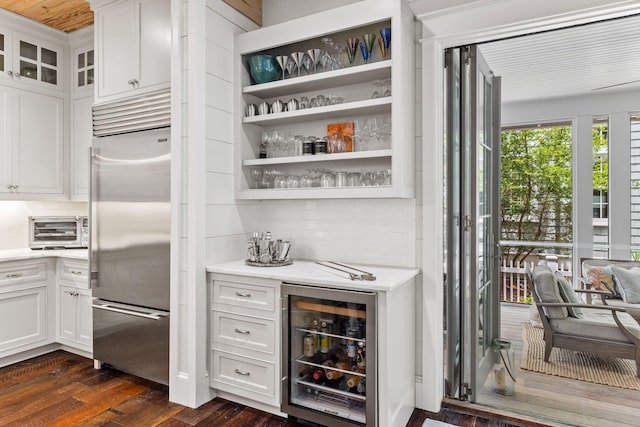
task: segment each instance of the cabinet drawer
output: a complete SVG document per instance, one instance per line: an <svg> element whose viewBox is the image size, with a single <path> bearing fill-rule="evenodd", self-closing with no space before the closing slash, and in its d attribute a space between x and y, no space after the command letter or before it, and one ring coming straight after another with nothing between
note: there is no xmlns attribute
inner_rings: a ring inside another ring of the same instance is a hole
<svg viewBox="0 0 640 427"><path fill-rule="evenodd" d="M88 270L86 262L81 262L59 261L58 268L59 280L76 283L79 287L88 288Z"/></svg>
<svg viewBox="0 0 640 427"><path fill-rule="evenodd" d="M274 354L275 346L275 328L273 320L244 316L215 310L213 312L211 329L213 342L227 344L239 347L258 351L270 354Z"/></svg>
<svg viewBox="0 0 640 427"><path fill-rule="evenodd" d="M220 280L215 280L213 284L213 303L220 303L234 306L254 309L271 312L275 311L275 288L266 286L259 286L243 283L239 283Z"/></svg>
<svg viewBox="0 0 640 427"><path fill-rule="evenodd" d="M247 390L263 396L273 397L275 392L275 371L274 364L267 362L248 358L233 354L220 351L213 351L213 382L215 388L237 394L242 393L242 390Z"/></svg>
<svg viewBox="0 0 640 427"><path fill-rule="evenodd" d="M31 264L20 264L0 267L0 287L5 286L17 285L27 283L39 282L41 283L46 281L46 263L33 263Z"/></svg>

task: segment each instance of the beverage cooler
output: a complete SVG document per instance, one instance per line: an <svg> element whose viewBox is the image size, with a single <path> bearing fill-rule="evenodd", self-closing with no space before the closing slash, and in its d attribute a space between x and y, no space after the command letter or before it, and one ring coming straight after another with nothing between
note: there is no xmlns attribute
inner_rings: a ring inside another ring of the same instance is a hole
<svg viewBox="0 0 640 427"><path fill-rule="evenodd" d="M282 288L283 305L282 342L282 411L290 416L329 426L377 426L376 339L376 294L372 292L348 291L290 284L284 284Z"/></svg>

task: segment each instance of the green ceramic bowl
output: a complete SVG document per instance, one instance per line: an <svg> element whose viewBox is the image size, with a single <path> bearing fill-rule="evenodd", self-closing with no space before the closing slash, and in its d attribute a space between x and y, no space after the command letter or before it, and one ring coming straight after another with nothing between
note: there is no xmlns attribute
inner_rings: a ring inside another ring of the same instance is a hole
<svg viewBox="0 0 640 427"><path fill-rule="evenodd" d="M279 76L281 71L275 57L271 55L256 55L249 58L250 75L257 84L270 82L276 80Z"/></svg>

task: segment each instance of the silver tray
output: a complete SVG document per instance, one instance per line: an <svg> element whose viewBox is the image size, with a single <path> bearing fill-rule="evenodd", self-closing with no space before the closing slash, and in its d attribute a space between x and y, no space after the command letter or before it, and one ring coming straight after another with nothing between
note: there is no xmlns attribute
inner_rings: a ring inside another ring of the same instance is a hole
<svg viewBox="0 0 640 427"><path fill-rule="evenodd" d="M290 265L294 262L290 259L287 259L283 261L277 261L269 263L263 263L251 261L247 259L245 262L246 265L257 267L278 267Z"/></svg>

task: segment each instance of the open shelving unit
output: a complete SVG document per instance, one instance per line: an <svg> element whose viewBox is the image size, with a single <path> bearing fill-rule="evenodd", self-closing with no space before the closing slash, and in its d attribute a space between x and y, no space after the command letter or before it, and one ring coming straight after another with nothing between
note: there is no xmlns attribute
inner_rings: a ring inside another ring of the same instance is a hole
<svg viewBox="0 0 640 427"><path fill-rule="evenodd" d="M236 199L390 198L415 198L415 79L413 22L399 2L379 2L372 8L351 5L326 13L332 19L300 18L284 32L279 26L267 27L237 36L235 41L236 151ZM343 63L343 68L326 71L318 64L316 72L286 73L273 82L255 84L250 75L248 60L252 55L265 54L276 56L316 48L324 52L329 50L323 39L328 37L344 47L348 38L356 37L362 40L362 34L373 33L379 37L379 30L385 27L392 28L391 48L387 56L383 57L376 42L369 62L364 64L359 48L354 65L349 66L345 55L335 54ZM326 137L328 124L359 123L372 118L384 120L391 124L390 145L361 151L357 135L352 146L356 151L331 154L260 158L260 145L263 132L281 131L295 135ZM341 172L374 172L382 170L391 172L391 185L346 187L276 188L257 188L258 183L253 181L251 171L256 168L264 170L268 168L275 169L284 174L300 176L317 174L319 170ZM244 117L247 104L272 103L278 99L284 103L291 99L312 98L320 94L344 98L342 102L291 111ZM390 96L373 97L374 81L389 79Z"/></svg>

